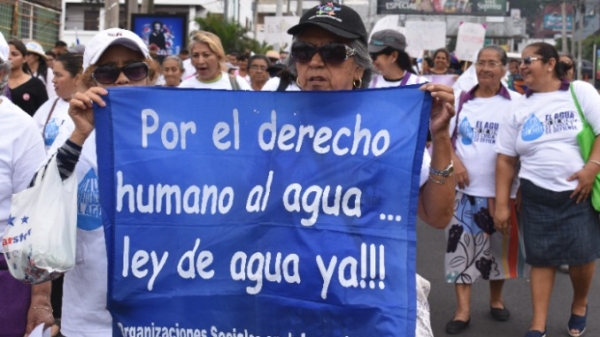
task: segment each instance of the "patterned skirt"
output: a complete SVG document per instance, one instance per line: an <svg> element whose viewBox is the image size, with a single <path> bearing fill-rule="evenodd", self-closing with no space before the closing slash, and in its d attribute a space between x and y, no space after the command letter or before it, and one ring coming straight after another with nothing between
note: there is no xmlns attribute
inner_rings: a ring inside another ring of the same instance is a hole
<svg viewBox="0 0 600 337"><path fill-rule="evenodd" d="M526 276L528 269L525 263L524 247L513 202L511 201L510 233L506 237L496 230L488 208L488 198L474 197L457 191L455 199L455 209L453 218L445 230L447 243L447 248L445 258L445 275L447 283L471 284L480 278L487 280L501 280Z"/></svg>

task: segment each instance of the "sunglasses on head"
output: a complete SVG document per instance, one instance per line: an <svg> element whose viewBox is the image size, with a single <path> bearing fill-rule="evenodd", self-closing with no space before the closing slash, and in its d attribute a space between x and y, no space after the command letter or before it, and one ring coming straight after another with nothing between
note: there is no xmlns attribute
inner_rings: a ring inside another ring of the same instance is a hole
<svg viewBox="0 0 600 337"><path fill-rule="evenodd" d="M119 67L112 65L105 65L97 67L93 72L92 76L98 83L105 84L112 84L116 82L122 72L129 80L134 81L140 81L144 79L148 76L149 70L148 65L144 62L135 62L127 65L123 67Z"/></svg>
<svg viewBox="0 0 600 337"><path fill-rule="evenodd" d="M341 64L356 53L354 49L342 43L329 43L317 48L312 44L301 42L295 42L291 49L291 55L292 59L299 63L309 63L317 52L324 62L330 64Z"/></svg>
<svg viewBox="0 0 600 337"><path fill-rule="evenodd" d="M544 60L544 58L540 57L534 57L530 56L523 58L520 62L526 65L530 65L533 61L541 60Z"/></svg>

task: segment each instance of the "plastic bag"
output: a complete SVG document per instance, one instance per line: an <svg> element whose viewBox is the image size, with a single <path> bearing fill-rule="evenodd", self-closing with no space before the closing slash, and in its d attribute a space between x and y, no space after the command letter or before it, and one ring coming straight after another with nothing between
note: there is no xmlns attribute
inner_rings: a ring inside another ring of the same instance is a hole
<svg viewBox="0 0 600 337"><path fill-rule="evenodd" d="M10 273L17 279L25 283L34 284L52 280L74 267L75 263L75 258L77 215L77 178L74 173L67 179L62 181L57 167L56 156L53 156L48 164L38 172L33 186L12 196L11 208L7 226L3 237L2 244Z"/></svg>

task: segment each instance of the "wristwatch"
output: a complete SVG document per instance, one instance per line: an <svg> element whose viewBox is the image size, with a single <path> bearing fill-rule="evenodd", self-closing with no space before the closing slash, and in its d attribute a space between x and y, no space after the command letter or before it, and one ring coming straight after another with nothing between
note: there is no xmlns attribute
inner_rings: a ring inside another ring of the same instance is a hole
<svg viewBox="0 0 600 337"><path fill-rule="evenodd" d="M444 177L449 177L453 175L454 168L453 167L453 162L451 161L449 165L445 168L442 170L437 170L431 166L430 167L429 173L433 175Z"/></svg>

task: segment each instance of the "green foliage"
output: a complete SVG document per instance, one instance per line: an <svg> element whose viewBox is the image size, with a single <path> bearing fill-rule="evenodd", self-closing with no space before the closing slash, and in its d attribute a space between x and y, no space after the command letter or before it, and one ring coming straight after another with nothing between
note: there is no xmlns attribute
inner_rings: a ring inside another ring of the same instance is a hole
<svg viewBox="0 0 600 337"><path fill-rule="evenodd" d="M236 22L224 22L222 16L209 13L205 18L196 18L196 22L200 25L200 29L211 32L219 36L226 53L236 50L242 52L248 52L252 51L258 54L265 54L267 50L273 49L272 47L264 42L261 43L254 39L248 37L247 34L249 33L248 29L241 26Z"/></svg>
<svg viewBox="0 0 600 337"><path fill-rule="evenodd" d="M600 47L600 35L594 33L584 40L582 44L582 59L584 59L592 61L594 53L594 43L598 47ZM569 54L574 56L576 54L571 49L572 44L571 43L571 38L567 38L567 49ZM556 49L560 52L562 51L562 39L558 38L555 45Z"/></svg>

